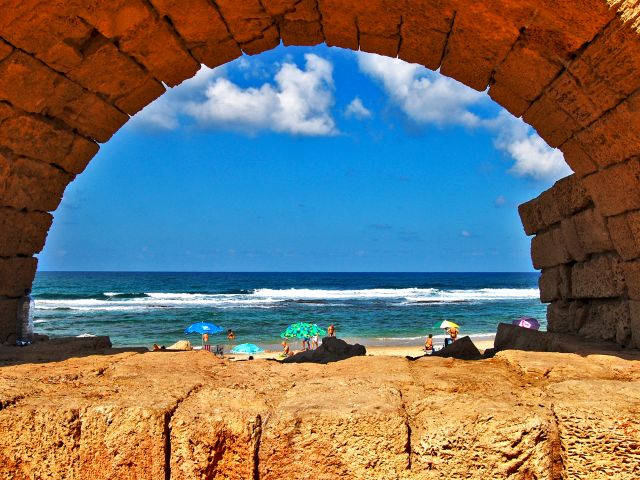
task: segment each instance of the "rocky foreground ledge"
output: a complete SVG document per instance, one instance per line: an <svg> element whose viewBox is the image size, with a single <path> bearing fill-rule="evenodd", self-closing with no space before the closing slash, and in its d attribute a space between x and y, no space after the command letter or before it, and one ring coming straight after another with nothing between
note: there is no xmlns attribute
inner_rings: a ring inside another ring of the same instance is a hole
<svg viewBox="0 0 640 480"><path fill-rule="evenodd" d="M356 357L329 365L281 363L263 360L229 362L204 352L129 352L73 358L58 362L0 367L0 478L101 479L505 479L640 479L640 361L619 356L503 351L490 360L467 361L442 358Z"/></svg>

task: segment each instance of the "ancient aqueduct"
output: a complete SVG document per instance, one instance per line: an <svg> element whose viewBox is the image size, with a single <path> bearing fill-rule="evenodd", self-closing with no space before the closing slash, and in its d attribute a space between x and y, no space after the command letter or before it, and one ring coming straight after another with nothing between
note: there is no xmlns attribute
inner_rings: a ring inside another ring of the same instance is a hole
<svg viewBox="0 0 640 480"><path fill-rule="evenodd" d="M321 43L401 58L439 71L477 90L488 90L491 97L515 116L522 116L551 146L560 148L574 173L519 209L526 232L532 239L533 265L542 270L541 300L549 303L549 329L612 340L626 346L640 347L640 30L640 0L324 0L0 0L0 343L14 336L17 305L32 285L38 259L32 256L40 251L66 186L81 172L98 150L130 117L171 87L194 75L201 63L214 68L245 53L254 55L279 45L313 45Z"/></svg>

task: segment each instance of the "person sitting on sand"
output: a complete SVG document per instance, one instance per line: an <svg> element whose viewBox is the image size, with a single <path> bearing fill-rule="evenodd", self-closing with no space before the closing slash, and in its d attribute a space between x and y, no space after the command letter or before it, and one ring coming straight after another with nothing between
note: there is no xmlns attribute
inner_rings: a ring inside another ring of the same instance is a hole
<svg viewBox="0 0 640 480"><path fill-rule="evenodd" d="M283 349L282 356L284 357L288 357L292 355L288 343L285 341L282 342Z"/></svg>
<svg viewBox="0 0 640 480"><path fill-rule="evenodd" d="M433 353L433 335L431 334L429 334L425 341L424 347L424 351L427 353Z"/></svg>
<svg viewBox="0 0 640 480"><path fill-rule="evenodd" d="M458 328L454 327L450 327L452 328L447 329L447 331L450 337L451 341L451 343L455 342L457 340L458 332Z"/></svg>
<svg viewBox="0 0 640 480"><path fill-rule="evenodd" d="M328 334L328 336L333 337L335 337L335 328L334 324L330 324L327 330Z"/></svg>
<svg viewBox="0 0 640 480"><path fill-rule="evenodd" d="M153 351L157 351L161 350L161 348L158 344L154 343L153 346Z"/></svg>
<svg viewBox="0 0 640 480"><path fill-rule="evenodd" d="M228 329L227 336L227 337L229 341L233 341L235 338L235 334L232 329Z"/></svg>

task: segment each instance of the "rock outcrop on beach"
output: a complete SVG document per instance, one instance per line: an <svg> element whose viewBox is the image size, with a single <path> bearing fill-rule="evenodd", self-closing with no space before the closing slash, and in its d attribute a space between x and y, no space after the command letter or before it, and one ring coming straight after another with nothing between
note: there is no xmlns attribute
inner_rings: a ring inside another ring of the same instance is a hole
<svg viewBox="0 0 640 480"><path fill-rule="evenodd" d="M448 358L453 358L469 360L479 359L482 355L469 336L465 336L452 343L438 351L432 353L432 356L436 356Z"/></svg>
<svg viewBox="0 0 640 480"><path fill-rule="evenodd" d="M314 363L325 364L342 360L356 356L361 356L366 355L366 349L363 345L357 344L352 345L343 340L333 337L324 337L321 344L318 348L311 350L303 351L282 360L285 363Z"/></svg>
<svg viewBox="0 0 640 480"><path fill-rule="evenodd" d="M263 360L236 363L222 360L205 351L98 354L49 364L18 364L0 368L0 478L109 479L253 479L312 478L322 480L343 478L366 479L596 479L636 480L640 475L640 386L640 354L580 356L573 354L504 351L489 360L467 361L429 356L412 361L399 357L355 357L329 365L289 364Z"/></svg>

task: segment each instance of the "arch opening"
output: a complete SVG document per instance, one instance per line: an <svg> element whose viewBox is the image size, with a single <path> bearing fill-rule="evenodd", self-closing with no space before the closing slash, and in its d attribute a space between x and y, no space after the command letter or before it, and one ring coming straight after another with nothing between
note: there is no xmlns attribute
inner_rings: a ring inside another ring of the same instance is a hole
<svg viewBox="0 0 640 480"><path fill-rule="evenodd" d="M41 250L55 210L68 183L82 171L99 147L135 113L165 91L164 85L175 85L195 74L200 63L216 67L244 53L255 54L279 45L311 45L321 43L401 58L439 71L479 91L488 87L491 98L534 127L550 146L560 148L575 174L520 209L526 233L535 235L532 246L534 266L543 269L542 296L552 301L549 318L559 331L576 331L589 336L613 339L624 345L639 345L640 330L638 318L640 237L636 230L636 212L640 209L637 122L640 59L634 6L600 0L570 2L562 7L533 0L512 6L499 1L475 6L459 1L368 2L364 5L327 0L275 0L238 4L230 0L190 2L189 9L168 0L126 2L126 6L93 2L42 5L38 1L8 2L0 26L0 167L2 173L0 253L0 330L6 341L14 328L16 311L26 291L30 289L36 267L35 253Z"/></svg>

